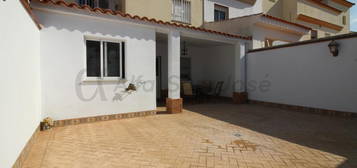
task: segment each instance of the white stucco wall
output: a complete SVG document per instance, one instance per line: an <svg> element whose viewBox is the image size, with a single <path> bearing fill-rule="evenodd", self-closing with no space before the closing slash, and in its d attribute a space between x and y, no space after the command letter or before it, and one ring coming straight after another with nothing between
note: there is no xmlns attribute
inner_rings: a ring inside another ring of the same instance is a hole
<svg viewBox="0 0 357 168"><path fill-rule="evenodd" d="M340 45L340 53L338 57L334 57L329 53L328 44L330 41L271 50L249 53L248 60L248 80L250 83L249 90L249 99L270 102L311 107L334 110L352 112L357 112L357 79L356 75L357 69L357 63L356 48L357 38L351 38L337 41Z"/></svg>
<svg viewBox="0 0 357 168"><path fill-rule="evenodd" d="M264 0L256 0L255 4L252 5L235 0L204 0L204 21L206 22L210 22L214 21L214 4L216 4L224 6L229 8L229 18L233 18L248 15L259 13L263 12L262 5L262 1Z"/></svg>
<svg viewBox="0 0 357 168"><path fill-rule="evenodd" d="M0 18L1 22L0 31L0 54L1 58L0 65L0 70L2 73L0 92L0 154L0 167L5 168L10 168L14 164L20 153L32 135L39 124L41 115L40 106L40 65L40 37L39 30L21 4L18 0L10 0L6 1L0 1Z"/></svg>
<svg viewBox="0 0 357 168"><path fill-rule="evenodd" d="M43 117L51 116L56 120L122 113L137 112L156 109L155 66L155 58L156 54L155 45L155 31L152 29L121 23L116 20L108 21L99 20L94 17L84 17L58 14L36 11L40 21L45 26L41 32L41 59L43 95ZM111 82L104 82L101 84L94 82L83 82L80 80L76 80L77 76L85 67L86 58L85 51L85 35L125 40L126 42L126 78L128 81L123 83ZM123 92L129 83L136 83L141 81L148 82L135 92L129 95ZM115 100L116 94L120 94L126 97L122 100Z"/></svg>

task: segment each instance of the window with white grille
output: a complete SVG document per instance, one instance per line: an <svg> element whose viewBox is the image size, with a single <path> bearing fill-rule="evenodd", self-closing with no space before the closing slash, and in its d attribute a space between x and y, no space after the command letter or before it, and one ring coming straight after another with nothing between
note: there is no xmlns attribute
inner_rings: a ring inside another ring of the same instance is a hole
<svg viewBox="0 0 357 168"><path fill-rule="evenodd" d="M173 5L172 6L172 20L175 21L185 23L191 23L191 2L187 0L172 0Z"/></svg>

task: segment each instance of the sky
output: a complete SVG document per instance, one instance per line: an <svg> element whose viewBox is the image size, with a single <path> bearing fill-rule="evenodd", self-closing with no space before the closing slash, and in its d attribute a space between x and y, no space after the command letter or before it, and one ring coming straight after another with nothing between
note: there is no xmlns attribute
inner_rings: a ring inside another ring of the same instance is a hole
<svg viewBox="0 0 357 168"><path fill-rule="evenodd" d="M355 3L356 5L355 5L351 8L350 15L351 31L353 31L357 32L357 4L357 0L348 0L351 2Z"/></svg>

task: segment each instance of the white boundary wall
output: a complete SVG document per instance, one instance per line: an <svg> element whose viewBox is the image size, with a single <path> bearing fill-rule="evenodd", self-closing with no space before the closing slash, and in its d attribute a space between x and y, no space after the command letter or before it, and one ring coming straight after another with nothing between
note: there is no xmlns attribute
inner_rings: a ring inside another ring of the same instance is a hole
<svg viewBox="0 0 357 168"><path fill-rule="evenodd" d="M336 40L340 45L340 52L338 57L334 57L330 54L328 46L330 41L321 42L289 47L253 52L248 53L248 85L249 99L253 100L310 107L333 110L351 112L357 112L357 50L356 46L357 42L357 38L349 38Z"/></svg>
<svg viewBox="0 0 357 168"><path fill-rule="evenodd" d="M23 7L19 0L8 0L6 1L0 1L0 19L1 23L0 30L0 71L2 72L0 92L0 167L4 168L8 168L12 167L21 152L39 124L41 117L41 107L40 66L40 34L36 25Z"/></svg>

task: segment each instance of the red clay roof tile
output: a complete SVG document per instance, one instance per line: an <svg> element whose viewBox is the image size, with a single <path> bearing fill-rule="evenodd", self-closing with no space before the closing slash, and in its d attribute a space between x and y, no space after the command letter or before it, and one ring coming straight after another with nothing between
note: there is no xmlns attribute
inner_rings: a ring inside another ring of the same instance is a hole
<svg viewBox="0 0 357 168"><path fill-rule="evenodd" d="M93 8L89 7L91 6L85 5L81 6L76 3L68 3L62 0L55 1L51 0L32 0L44 4L50 4L76 9L83 10L87 10L90 12L99 12L103 14L111 15L115 15L130 19L143 21L152 23L176 27L189 29L198 31L216 34L234 38L238 38L247 40L251 40L253 38L244 36L232 34L211 30L203 28L197 27L181 24L168 22L160 20L154 19L155 18L142 17L135 15L134 16L130 14L121 12L119 11L114 11L109 9Z"/></svg>

